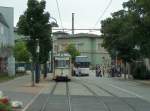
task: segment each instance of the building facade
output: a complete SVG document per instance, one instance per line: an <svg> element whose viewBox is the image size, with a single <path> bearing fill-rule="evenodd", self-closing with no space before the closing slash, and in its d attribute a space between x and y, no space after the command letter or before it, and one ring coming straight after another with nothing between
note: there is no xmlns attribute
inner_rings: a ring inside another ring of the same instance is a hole
<svg viewBox="0 0 150 111"><path fill-rule="evenodd" d="M14 13L13 8L9 7L0 7L0 73L7 73L11 76L13 76L15 73L15 60L13 56L14 39L14 30L13 32L14 28L13 29L14 25Z"/></svg>
<svg viewBox="0 0 150 111"><path fill-rule="evenodd" d="M107 51L101 46L103 41L103 37L102 39L99 35L83 33L76 34L73 36L69 34L61 32L57 32L52 36L54 36L53 45L53 52L56 53L57 53L61 51L65 50L66 47L70 44L74 44L76 48L77 48L81 55L82 56L88 56L91 62L91 65L94 66L97 64L104 65L105 65L105 66L110 64L111 60L109 55Z"/></svg>

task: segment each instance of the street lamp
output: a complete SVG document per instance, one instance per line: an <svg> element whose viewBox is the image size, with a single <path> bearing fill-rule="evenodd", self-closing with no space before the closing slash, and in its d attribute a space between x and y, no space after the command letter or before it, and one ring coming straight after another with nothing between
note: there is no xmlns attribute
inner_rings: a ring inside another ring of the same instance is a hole
<svg viewBox="0 0 150 111"><path fill-rule="evenodd" d="M51 27L58 27L57 20L54 17L49 17L54 20L54 21L50 22L51 25ZM55 22L54 22L55 21Z"/></svg>
<svg viewBox="0 0 150 111"><path fill-rule="evenodd" d="M32 86L35 86L35 76L33 66L33 62L31 56L31 52L30 55L29 61L31 66L30 65L31 69L31 73L32 77L31 76L32 80L31 83L32 81Z"/></svg>
<svg viewBox="0 0 150 111"><path fill-rule="evenodd" d="M52 27L60 27L58 26L57 21L54 17L49 17L54 20L53 22L50 22L50 25L51 25L51 35L52 35ZM53 46L53 40L55 40L52 38L52 49L50 54L51 54L51 74L53 72L53 47L55 47ZM54 22L55 21L55 22Z"/></svg>
<svg viewBox="0 0 150 111"><path fill-rule="evenodd" d="M36 66L35 67L36 71L35 69L36 73L35 72L36 75L36 83L39 83L40 77L39 63L39 58L40 48L39 43L39 39L36 39L37 46L36 49L37 56L36 59Z"/></svg>
<svg viewBox="0 0 150 111"><path fill-rule="evenodd" d="M117 67L118 63L117 65L118 59L118 53L119 53L116 49L115 56L116 54L115 63L116 69Z"/></svg>
<svg viewBox="0 0 150 111"><path fill-rule="evenodd" d="M31 67L30 65L31 69L31 86L33 86L34 88L35 84L35 77L34 64L33 58L31 53L29 53L29 57L30 55L29 60ZM34 40L29 37L31 36L25 36L25 38L24 38L19 39L27 42L32 41Z"/></svg>
<svg viewBox="0 0 150 111"><path fill-rule="evenodd" d="M39 53L40 51L39 40L40 39L36 39L37 43L36 53L40 54Z"/></svg>

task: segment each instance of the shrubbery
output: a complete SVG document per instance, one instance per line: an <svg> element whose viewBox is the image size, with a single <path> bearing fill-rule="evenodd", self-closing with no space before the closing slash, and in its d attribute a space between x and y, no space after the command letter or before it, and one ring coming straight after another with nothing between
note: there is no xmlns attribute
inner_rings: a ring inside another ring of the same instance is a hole
<svg viewBox="0 0 150 111"><path fill-rule="evenodd" d="M134 63L133 65L132 63L131 74L132 74L134 79L141 79L142 80L146 79L150 79L150 71L147 70L146 66L142 63Z"/></svg>
<svg viewBox="0 0 150 111"><path fill-rule="evenodd" d="M13 111L10 105L11 104L6 104L0 103L0 111Z"/></svg>

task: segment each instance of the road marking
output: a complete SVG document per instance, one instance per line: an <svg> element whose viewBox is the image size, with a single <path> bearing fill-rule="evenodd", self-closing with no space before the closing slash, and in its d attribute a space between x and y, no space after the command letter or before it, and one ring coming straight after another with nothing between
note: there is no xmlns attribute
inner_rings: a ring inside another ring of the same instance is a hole
<svg viewBox="0 0 150 111"><path fill-rule="evenodd" d="M129 94L130 94L139 98L142 98L143 100L143 97L135 93L128 90L124 89L112 84L110 84L108 85L114 88L118 89Z"/></svg>
<svg viewBox="0 0 150 111"><path fill-rule="evenodd" d="M24 107L22 111L26 111L31 104L36 100L39 95L43 92L45 88L41 89L41 90L38 94L34 96L32 100Z"/></svg>

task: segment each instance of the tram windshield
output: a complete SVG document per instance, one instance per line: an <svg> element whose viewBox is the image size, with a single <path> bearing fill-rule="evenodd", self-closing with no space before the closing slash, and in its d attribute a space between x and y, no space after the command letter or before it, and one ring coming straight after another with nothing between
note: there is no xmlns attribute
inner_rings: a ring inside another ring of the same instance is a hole
<svg viewBox="0 0 150 111"><path fill-rule="evenodd" d="M77 63L76 63L78 67L83 68L89 68L90 63L88 62L79 62Z"/></svg>
<svg viewBox="0 0 150 111"><path fill-rule="evenodd" d="M69 68L70 64L70 61L68 60L55 60L55 67L58 68Z"/></svg>
<svg viewBox="0 0 150 111"><path fill-rule="evenodd" d="M88 57L86 56L76 56L75 61L75 65L76 65L81 68L89 68L90 62Z"/></svg>

